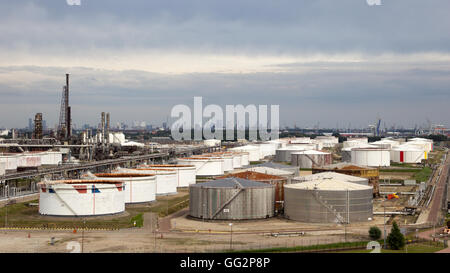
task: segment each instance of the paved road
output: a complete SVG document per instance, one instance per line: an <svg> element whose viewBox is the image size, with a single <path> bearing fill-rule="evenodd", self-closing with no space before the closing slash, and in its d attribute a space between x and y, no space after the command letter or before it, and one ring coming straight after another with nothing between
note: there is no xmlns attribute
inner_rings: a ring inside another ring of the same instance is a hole
<svg viewBox="0 0 450 273"><path fill-rule="evenodd" d="M443 201L445 185L447 181L448 171L449 173L450 159L450 151L448 154L447 152L447 157L445 163L443 164L441 174L439 178L439 181L437 181L436 186L429 213L428 218L428 222L435 223L438 219L439 213L441 212L442 202Z"/></svg>

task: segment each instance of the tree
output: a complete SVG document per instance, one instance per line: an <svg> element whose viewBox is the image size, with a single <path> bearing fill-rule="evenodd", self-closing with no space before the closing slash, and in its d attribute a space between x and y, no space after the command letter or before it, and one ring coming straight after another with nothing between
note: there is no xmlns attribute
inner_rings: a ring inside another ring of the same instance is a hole
<svg viewBox="0 0 450 273"><path fill-rule="evenodd" d="M369 231L369 235L370 239L374 240L374 241L379 239L381 238L381 234L382 234L380 229L378 227L374 226L372 227L370 227Z"/></svg>
<svg viewBox="0 0 450 273"><path fill-rule="evenodd" d="M401 232L396 222L394 220L393 225L391 231L387 238L388 244L390 248L390 249L397 250L398 250L404 247L405 245L405 238Z"/></svg>

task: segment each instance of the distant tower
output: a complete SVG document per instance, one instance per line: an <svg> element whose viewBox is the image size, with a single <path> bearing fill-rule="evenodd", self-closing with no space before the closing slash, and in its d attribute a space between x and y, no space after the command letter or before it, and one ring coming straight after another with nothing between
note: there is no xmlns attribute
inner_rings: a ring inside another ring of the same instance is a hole
<svg viewBox="0 0 450 273"><path fill-rule="evenodd" d="M70 138L72 132L71 123L71 108L69 105L69 74L66 74L66 84L63 88L63 90L61 102L60 115L58 129L58 135L59 139L64 140L66 140Z"/></svg>
<svg viewBox="0 0 450 273"><path fill-rule="evenodd" d="M43 135L42 117L42 113L37 113L35 116L34 123L34 127L33 138L36 139L42 139Z"/></svg>

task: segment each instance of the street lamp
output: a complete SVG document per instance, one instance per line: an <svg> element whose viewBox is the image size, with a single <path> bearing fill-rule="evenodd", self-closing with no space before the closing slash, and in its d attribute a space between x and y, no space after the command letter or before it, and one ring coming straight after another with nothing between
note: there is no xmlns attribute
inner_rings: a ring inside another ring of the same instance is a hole
<svg viewBox="0 0 450 273"><path fill-rule="evenodd" d="M230 229L230 251L232 248L232 228L233 224L231 223L229 223Z"/></svg>
<svg viewBox="0 0 450 273"><path fill-rule="evenodd" d="M385 204L383 202L384 214L383 212L384 222L384 249L386 249L386 222L385 218L386 218Z"/></svg>

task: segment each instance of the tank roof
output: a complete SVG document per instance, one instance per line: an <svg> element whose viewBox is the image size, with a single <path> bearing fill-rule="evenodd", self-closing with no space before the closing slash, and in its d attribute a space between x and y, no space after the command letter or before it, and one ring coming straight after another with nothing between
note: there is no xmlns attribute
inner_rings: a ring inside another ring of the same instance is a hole
<svg viewBox="0 0 450 273"><path fill-rule="evenodd" d="M372 187L355 183L343 181L341 179L329 178L331 179L324 178L326 179L321 179L303 182L301 183L291 184L285 185L285 188L297 189L314 190L342 191L349 190L368 190L372 191Z"/></svg>
<svg viewBox="0 0 450 273"><path fill-rule="evenodd" d="M232 177L233 178L225 178L211 181L202 183L194 184L190 185L190 187L197 187L218 188L242 188L240 187L247 188L269 188L274 186L265 183L257 182L245 179Z"/></svg>
<svg viewBox="0 0 450 273"><path fill-rule="evenodd" d="M130 173L97 173L93 175L97 176L95 177L106 178L116 178L129 177L127 178L134 177L139 177L156 176L153 174L148 174Z"/></svg>
<svg viewBox="0 0 450 273"><path fill-rule="evenodd" d="M74 180L58 180L42 181L37 184L40 185L47 185L66 184L111 184L122 183L119 181L111 180L107 180L87 179L76 179Z"/></svg>
<svg viewBox="0 0 450 273"><path fill-rule="evenodd" d="M296 168L291 165L280 164L278 163L270 162L266 162L264 163L259 164L255 165L252 165L252 167L267 167L277 169L289 169Z"/></svg>
<svg viewBox="0 0 450 273"><path fill-rule="evenodd" d="M241 172L229 174L221 177L216 178L221 179L225 178L234 177L241 178L249 180L258 181L278 180L286 180L286 178L278 176L251 171L243 171L245 172Z"/></svg>
<svg viewBox="0 0 450 273"><path fill-rule="evenodd" d="M345 182L358 182L363 180L365 181L369 181L367 180L369 179L360 177L343 174L334 172L321 172L323 173L318 173L310 175L304 176L295 177L294 180L305 181L323 180L326 179L336 179L341 180Z"/></svg>

